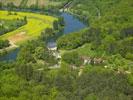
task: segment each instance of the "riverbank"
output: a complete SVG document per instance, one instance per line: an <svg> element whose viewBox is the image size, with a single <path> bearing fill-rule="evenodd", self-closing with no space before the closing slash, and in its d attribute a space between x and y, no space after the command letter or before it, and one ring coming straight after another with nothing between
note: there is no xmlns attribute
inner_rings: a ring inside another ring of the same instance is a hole
<svg viewBox="0 0 133 100"><path fill-rule="evenodd" d="M13 52L19 48L18 46L16 47L10 47L0 50L0 61L4 61L7 60L3 58L10 58L6 56L9 55L13 53ZM16 55L16 54L15 53L15 55ZM15 57L15 59L16 59L16 58Z"/></svg>
<svg viewBox="0 0 133 100"><path fill-rule="evenodd" d="M9 51L13 49L20 47L19 46L14 44L12 41L9 41L10 46L3 49L0 49L0 53L2 53L4 51Z"/></svg>

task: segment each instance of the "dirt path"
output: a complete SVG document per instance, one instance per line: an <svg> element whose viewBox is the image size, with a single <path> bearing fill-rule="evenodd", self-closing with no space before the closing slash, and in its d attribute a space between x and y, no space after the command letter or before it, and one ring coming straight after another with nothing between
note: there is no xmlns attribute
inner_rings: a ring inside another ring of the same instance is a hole
<svg viewBox="0 0 133 100"><path fill-rule="evenodd" d="M28 38L28 35L27 37L26 32L20 32L14 35L9 37L8 40L9 40L11 44L15 44Z"/></svg>
<svg viewBox="0 0 133 100"><path fill-rule="evenodd" d="M3 49L0 49L0 53L1 52L6 50L7 51L11 50L15 48L18 48L19 46L15 44L26 39L28 39L28 35L27 37L26 32L21 32L16 34L12 36L11 35L8 39L10 44L10 46Z"/></svg>
<svg viewBox="0 0 133 100"><path fill-rule="evenodd" d="M11 41L9 41L10 45L10 46L3 49L0 49L0 52L7 51L17 48L19 47L16 45Z"/></svg>

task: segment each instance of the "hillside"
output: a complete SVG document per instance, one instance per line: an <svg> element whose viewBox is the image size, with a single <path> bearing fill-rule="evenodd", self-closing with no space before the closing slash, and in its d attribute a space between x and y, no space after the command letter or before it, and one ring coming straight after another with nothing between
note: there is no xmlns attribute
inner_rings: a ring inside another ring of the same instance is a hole
<svg viewBox="0 0 133 100"><path fill-rule="evenodd" d="M133 0L0 0L0 49L4 52L0 54L0 100L133 100ZM20 45L18 49L7 52L6 48L10 47L13 46Z"/></svg>
<svg viewBox="0 0 133 100"><path fill-rule="evenodd" d="M83 31L78 33L78 36L70 34L70 35L65 37L61 37L58 42L58 46L63 49L65 48L68 49L75 49L75 47L79 47L84 44L87 43L88 43L93 46L90 46L90 49L94 49L94 52L97 53L97 51L105 52L108 54L110 54L110 56L114 54L120 54L125 58L130 58L132 61L133 45L132 47L133 41L133 4L132 6L133 2L132 0L107 0L109 1L101 0L85 0L79 1L81 0L75 0L68 8L68 12L69 12L75 15L87 24L88 24L88 30ZM77 41L72 39L70 38L76 38L77 36ZM94 56L99 56L99 54L97 55ZM79 40L80 38L80 42L78 42ZM123 43L125 44L127 45L123 45ZM130 57L127 56L131 55L130 56ZM64 44L64 48L63 46ZM68 44L68 48L67 46Z"/></svg>
<svg viewBox="0 0 133 100"><path fill-rule="evenodd" d="M97 26L105 27L108 26L109 28L108 24L115 24L111 26L117 27L115 26L122 27L124 25L132 23L133 19L133 8L132 10L133 6L133 1L131 0L107 0L109 1L103 0L85 0L79 1L81 0L75 0L72 7L69 9L74 13L75 13L79 14L85 18L83 19L88 19L88 23L89 21L90 25L95 24L97 24ZM103 26L100 25L105 25Z"/></svg>

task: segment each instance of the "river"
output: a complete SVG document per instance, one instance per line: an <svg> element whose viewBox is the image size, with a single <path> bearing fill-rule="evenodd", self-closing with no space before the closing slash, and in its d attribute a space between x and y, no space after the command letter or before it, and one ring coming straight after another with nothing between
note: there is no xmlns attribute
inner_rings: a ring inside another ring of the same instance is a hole
<svg viewBox="0 0 133 100"><path fill-rule="evenodd" d="M71 33L76 32L86 27L86 25L82 23L82 22L72 15L67 13L63 13L60 15L64 18L65 24L65 26L63 32L61 33L65 34L63 35ZM2 56L0 56L0 61L11 61L16 59L17 57L17 55L19 51L19 49L17 49L13 51L8 53L9 54L6 54ZM50 39L50 41L48 42L48 46L51 47L55 47L56 45L56 44L55 40L56 42L55 38L54 38Z"/></svg>

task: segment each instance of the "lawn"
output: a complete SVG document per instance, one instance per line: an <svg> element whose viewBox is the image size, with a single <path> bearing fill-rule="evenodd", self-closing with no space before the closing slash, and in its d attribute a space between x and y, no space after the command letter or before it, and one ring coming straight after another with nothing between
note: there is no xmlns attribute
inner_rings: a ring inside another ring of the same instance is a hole
<svg viewBox="0 0 133 100"><path fill-rule="evenodd" d="M101 50L97 51L99 50L95 51L97 50L91 50L91 44L85 43L87 44L85 44L82 46L76 49L76 50L79 54L83 56L96 57L104 57L105 55L104 51L99 51Z"/></svg>
<svg viewBox="0 0 133 100"><path fill-rule="evenodd" d="M42 31L46 29L47 28L52 28L53 26L53 21L56 20L57 20L57 19L51 16L48 16L39 14L31 13L17 12L17 15L8 15L8 12L6 11L0 11L0 19L9 20L11 20L19 18L21 19L25 17L26 15L27 19L27 24L13 31L0 36L0 39L7 39L12 42L16 44L18 44L20 42L24 41L28 39L32 39L39 36L41 32Z"/></svg>
<svg viewBox="0 0 133 100"><path fill-rule="evenodd" d="M91 44L87 43L82 46L76 49L71 50L67 51L69 50L60 50L61 54L62 55L67 52L71 52L74 51L78 52L81 56L94 57L105 57L106 55L104 51L99 51L101 50L97 51L99 50L95 51L97 50L91 50Z"/></svg>

